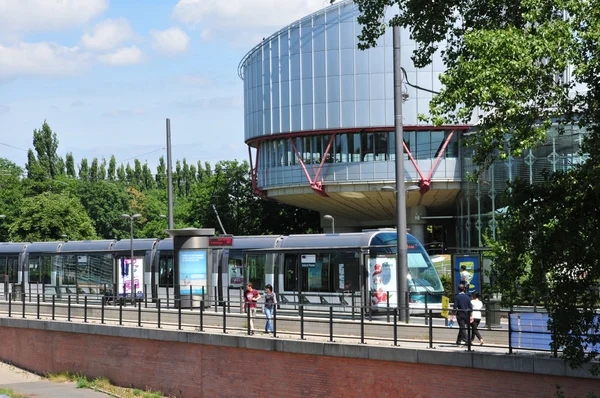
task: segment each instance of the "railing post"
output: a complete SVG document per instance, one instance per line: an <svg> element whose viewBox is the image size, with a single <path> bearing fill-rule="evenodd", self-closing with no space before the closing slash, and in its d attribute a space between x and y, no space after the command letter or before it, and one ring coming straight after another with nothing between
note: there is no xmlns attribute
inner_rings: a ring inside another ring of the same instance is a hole
<svg viewBox="0 0 600 398"><path fill-rule="evenodd" d="M558 354L558 347L556 343L556 327L553 320L552 336L553 348L553 357L556 358L557 358Z"/></svg>
<svg viewBox="0 0 600 398"><path fill-rule="evenodd" d="M276 338L277 338L277 318L276 314L277 310L277 305L274 305L272 314L273 320L273 337Z"/></svg>
<svg viewBox="0 0 600 398"><path fill-rule="evenodd" d="M228 286L227 289L227 312L229 313L231 312L230 303L230 290Z"/></svg>
<svg viewBox="0 0 600 398"><path fill-rule="evenodd" d="M142 299L138 299L138 327L142 327L141 322L141 313L142 313L141 309Z"/></svg>
<svg viewBox="0 0 600 398"><path fill-rule="evenodd" d="M361 337L360 335L361 342L359 343L364 344L365 344L364 339L364 323L365 319L364 314L364 309L362 306L360 311L361 315L360 324L360 329Z"/></svg>
<svg viewBox="0 0 600 398"><path fill-rule="evenodd" d="M203 325L204 307L204 301L201 301L200 306L200 331L203 332Z"/></svg>
<svg viewBox="0 0 600 398"><path fill-rule="evenodd" d="M467 320L468 318L467 325L467 345L468 351L471 351L471 325L470 323L471 313L468 309L467 312Z"/></svg>
<svg viewBox="0 0 600 398"><path fill-rule="evenodd" d="M387 323L391 322L390 321L390 312L389 314L390 308L390 297L389 292L388 290L386 297L386 311Z"/></svg>
<svg viewBox="0 0 600 398"><path fill-rule="evenodd" d="M31 302L31 284L30 282L28 286L29 294L29 302Z"/></svg>
<svg viewBox="0 0 600 398"><path fill-rule="evenodd" d="M22 299L22 318L25 318L26 316L26 303L25 294L23 294Z"/></svg>
<svg viewBox="0 0 600 398"><path fill-rule="evenodd" d="M38 292L37 297L37 312L36 310L37 315L37 319L40 319L40 295Z"/></svg>
<svg viewBox="0 0 600 398"><path fill-rule="evenodd" d="M161 299L159 298L157 298L157 328L160 329L161 327ZM168 290L168 287L167 288Z"/></svg>
<svg viewBox="0 0 600 398"><path fill-rule="evenodd" d="M299 305L300 315L300 339L303 340L305 339L304 334L304 305L302 304Z"/></svg>
<svg viewBox="0 0 600 398"><path fill-rule="evenodd" d="M70 323L71 319L71 295L68 295L68 320Z"/></svg>
<svg viewBox="0 0 600 398"><path fill-rule="evenodd" d="M123 296L125 300L126 298L126 285L124 282L123 287L123 293L124 291ZM132 290L133 292L133 288L132 286Z"/></svg>
<svg viewBox="0 0 600 398"><path fill-rule="evenodd" d="M511 320L512 316L512 310L510 310L508 316L508 338L509 354L512 354L512 324Z"/></svg>
<svg viewBox="0 0 600 398"><path fill-rule="evenodd" d="M52 298L52 320L55 320L55 296L53 293Z"/></svg>
<svg viewBox="0 0 600 398"><path fill-rule="evenodd" d="M429 315L428 313L429 319L429 348L433 348L433 332L432 315L432 311L433 310L429 309Z"/></svg>
<svg viewBox="0 0 600 398"><path fill-rule="evenodd" d="M428 295L429 291L425 292L425 317L424 315L425 321L425 325L429 324L428 323Z"/></svg>
<svg viewBox="0 0 600 398"><path fill-rule="evenodd" d="M105 301L106 301L103 296L101 303L101 324L104 324L105 322Z"/></svg>
<svg viewBox="0 0 600 398"><path fill-rule="evenodd" d="M329 309L329 341L332 342L333 342L333 306L330 306Z"/></svg>
<svg viewBox="0 0 600 398"><path fill-rule="evenodd" d="M409 323L410 307L409 302L410 304L410 292L406 291L408 292L405 292L406 298L405 302L407 303L405 308L403 308L403 311L405 311L405 323L407 324Z"/></svg>
<svg viewBox="0 0 600 398"><path fill-rule="evenodd" d="M12 317L12 301L13 293L9 293L8 295L9 301L8 317Z"/></svg>
<svg viewBox="0 0 600 398"><path fill-rule="evenodd" d="M352 316L352 320L355 320L355 299L354 292L351 292L351 298Z"/></svg>
<svg viewBox="0 0 600 398"><path fill-rule="evenodd" d="M147 284L144 284L143 287L144 301L144 305L146 309L148 307L147 294Z"/></svg>
<svg viewBox="0 0 600 398"><path fill-rule="evenodd" d="M393 332L394 346L397 346L398 339L397 332L397 324L398 314L398 310L399 309L395 308L393 314L394 329Z"/></svg>
<svg viewBox="0 0 600 398"><path fill-rule="evenodd" d="M87 299L88 299L87 295L85 296L84 297L84 323L87 323Z"/></svg>
<svg viewBox="0 0 600 398"><path fill-rule="evenodd" d="M373 305L372 303L373 293L370 292L369 295L368 305L369 317L369 322L373 321L372 320L372 313ZM367 310L367 306L365 304L365 310Z"/></svg>
<svg viewBox="0 0 600 398"><path fill-rule="evenodd" d="M215 313L219 312L218 311L218 307L217 309L218 303L218 289L216 285L214 288L214 295L215 309Z"/></svg>
<svg viewBox="0 0 600 398"><path fill-rule="evenodd" d="M113 288L113 307L117 305L117 300L116 300L118 296L118 284L116 283L114 283Z"/></svg>
<svg viewBox="0 0 600 398"><path fill-rule="evenodd" d="M223 326L223 333L225 334L227 333L226 329L227 317L227 309L225 305L223 305L222 308Z"/></svg>
<svg viewBox="0 0 600 398"><path fill-rule="evenodd" d="M123 299L122 297L119 301L119 325L122 325L122 313L123 303Z"/></svg>
<svg viewBox="0 0 600 398"><path fill-rule="evenodd" d="M168 310L170 308L170 304L168 303L170 303L169 292L169 288L167 285L166 292L167 306Z"/></svg>
<svg viewBox="0 0 600 398"><path fill-rule="evenodd" d="M193 311L193 305L192 294L193 290L191 284L190 287L189 292L190 298L190 302L188 303L190 303L189 307L190 311Z"/></svg>
<svg viewBox="0 0 600 398"><path fill-rule="evenodd" d="M178 330L182 330L182 305L181 298L179 299L178 312Z"/></svg>
<svg viewBox="0 0 600 398"><path fill-rule="evenodd" d="M44 287L46 286L45 282L43 282L42 287L43 288L42 295L42 301L45 302L46 302L45 293L46 288Z"/></svg>

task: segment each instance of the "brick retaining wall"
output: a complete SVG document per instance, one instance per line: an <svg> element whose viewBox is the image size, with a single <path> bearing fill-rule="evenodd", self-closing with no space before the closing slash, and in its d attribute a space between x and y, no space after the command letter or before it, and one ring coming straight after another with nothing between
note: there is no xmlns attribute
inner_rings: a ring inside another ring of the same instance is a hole
<svg viewBox="0 0 600 398"><path fill-rule="evenodd" d="M575 397L583 398L589 393L600 391L599 379L555 376L453 366L432 365L404 362L303 354L149 339L10 327L0 327L0 359L39 373L77 372L92 377L108 377L114 384L159 390L168 394L185 397L245 396L304 397L314 396L333 397L440 397L466 395L485 397L556 397L556 384L560 385L568 398Z"/></svg>

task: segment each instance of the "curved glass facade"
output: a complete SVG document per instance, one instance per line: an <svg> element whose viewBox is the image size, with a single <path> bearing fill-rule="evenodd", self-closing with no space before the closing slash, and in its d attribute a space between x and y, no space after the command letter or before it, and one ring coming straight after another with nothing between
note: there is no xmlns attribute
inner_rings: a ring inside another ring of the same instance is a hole
<svg viewBox="0 0 600 398"><path fill-rule="evenodd" d="M251 51L241 63L240 70L244 77L245 115L245 140L280 133L346 128L393 126L393 67L392 34L390 28L379 41L377 47L364 51L358 49L358 36L362 28L357 22L358 8L352 1L345 1L309 16L281 30L265 40ZM410 58L415 46L407 30L401 29L401 48L402 64L411 83L435 90L441 89L438 76L443 70L441 59L436 55L433 63L424 69L416 69ZM405 90L410 98L404 105L404 124L409 125L419 125L418 114L427 114L432 94L424 91L419 91L407 86Z"/></svg>

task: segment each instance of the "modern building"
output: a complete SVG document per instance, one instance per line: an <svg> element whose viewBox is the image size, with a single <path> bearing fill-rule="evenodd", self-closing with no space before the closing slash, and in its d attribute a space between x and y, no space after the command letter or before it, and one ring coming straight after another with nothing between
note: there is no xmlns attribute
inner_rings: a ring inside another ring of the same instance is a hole
<svg viewBox="0 0 600 398"><path fill-rule="evenodd" d="M357 21L358 7L351 1L341 1L289 25L261 41L240 61L239 74L244 83L245 141L249 148L255 194L289 204L320 211L324 231L331 231L331 215L335 220L335 232L359 231L363 229L395 226L395 191L381 188L395 185L395 138L394 129L392 32L389 28L374 48L364 51L358 49L358 38L362 28ZM419 121L419 114L428 114L432 93L442 88L438 76L445 68L438 53L427 68L416 69L410 58L415 46L407 30L401 30L401 64L406 72L403 109L406 187L419 186L407 192L407 218L409 232L425 243L443 242L446 247L481 247L483 233L495 234L495 216L502 205L502 194L508 181L520 176L534 182L541 177L541 170L565 168L580 161L579 149L584 131L576 130L560 135L553 131L549 132L547 145L494 165L475 183L467 181L467 173L473 170L472 151L463 144L466 134L473 134L473 125L432 126Z"/></svg>

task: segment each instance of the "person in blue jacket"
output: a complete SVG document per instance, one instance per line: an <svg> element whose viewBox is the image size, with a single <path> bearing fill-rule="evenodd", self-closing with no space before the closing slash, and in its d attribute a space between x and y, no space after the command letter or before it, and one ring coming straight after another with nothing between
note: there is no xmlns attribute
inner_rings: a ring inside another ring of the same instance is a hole
<svg viewBox="0 0 600 398"><path fill-rule="evenodd" d="M460 283L458 287L459 293L455 296L454 303L454 311L459 327L456 344L460 346L461 342L467 343L468 339L467 334L467 329L470 325L470 319L472 310L472 306L470 297L465 293L466 288L464 284Z"/></svg>

